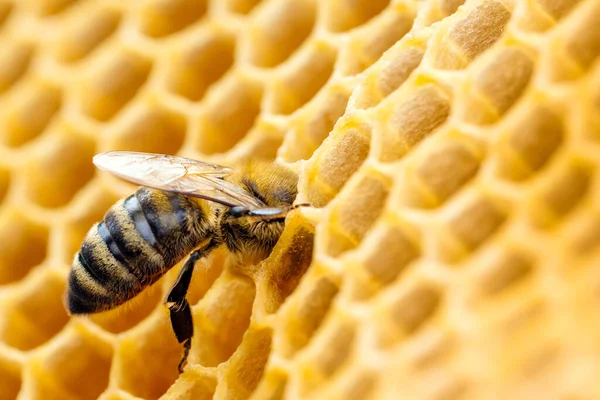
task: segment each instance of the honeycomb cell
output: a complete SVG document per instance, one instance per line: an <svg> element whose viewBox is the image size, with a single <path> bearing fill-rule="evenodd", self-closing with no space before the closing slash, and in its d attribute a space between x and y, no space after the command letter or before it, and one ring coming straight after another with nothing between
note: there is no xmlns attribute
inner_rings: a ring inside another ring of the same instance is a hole
<svg viewBox="0 0 600 400"><path fill-rule="evenodd" d="M510 250L504 251L497 251L489 262L484 264L476 274L477 286L484 295L493 296L497 294L522 280L532 273L533 265L532 259L521 251Z"/></svg>
<svg viewBox="0 0 600 400"><path fill-rule="evenodd" d="M328 81L332 73L337 54L335 49L323 43L317 42L297 53L285 69L281 69L279 74L268 84L265 99L265 110L274 114L290 114L308 102Z"/></svg>
<svg viewBox="0 0 600 400"><path fill-rule="evenodd" d="M260 104L262 96L262 86L259 82L237 75L221 83L220 90L204 102L205 107L197 125L200 132L191 132L197 139L196 149L203 154L213 154L227 151L240 141L252 126L260 112Z"/></svg>
<svg viewBox="0 0 600 400"><path fill-rule="evenodd" d="M546 106L528 102L527 105L523 105L500 129L497 172L504 177L515 180L523 180L542 168L550 161L562 142L565 134L562 117Z"/></svg>
<svg viewBox="0 0 600 400"><path fill-rule="evenodd" d="M46 256L49 232L47 226L35 221L29 219L24 215L14 212L7 212L0 214L0 284L4 284L16 281L22 278L35 266L39 264L44 260Z"/></svg>
<svg viewBox="0 0 600 400"><path fill-rule="evenodd" d="M208 6L208 0L145 0L142 4L140 10L140 30L146 35L155 38L163 37L172 34L181 30L200 19L206 13Z"/></svg>
<svg viewBox="0 0 600 400"><path fill-rule="evenodd" d="M417 46L409 46L399 51L397 55L392 58L388 64L384 66L381 70L369 75L364 82L354 93L353 105L357 108L364 109L373 107L399 87L407 80L409 76L420 64L424 54L424 48Z"/></svg>
<svg viewBox="0 0 600 400"><path fill-rule="evenodd" d="M194 338L195 343L192 347L190 354L191 363L211 367L227 361L238 348L249 325L255 293L255 287L253 281L245 277L228 274L223 274L213 285L198 305L193 308L193 315L195 324L198 328L195 333Z"/></svg>
<svg viewBox="0 0 600 400"><path fill-rule="evenodd" d="M105 63L99 64L89 74L87 78L78 89L78 101L83 112L88 116L102 122L109 120L127 104L134 97L149 75L152 67L151 61L130 51L120 50L108 56Z"/></svg>
<svg viewBox="0 0 600 400"><path fill-rule="evenodd" d="M119 12L113 9L105 8L95 9L84 8L73 18L70 24L66 24L65 30L61 32L54 45L54 52L58 60L65 63L69 63L77 61L85 57L109 38L118 27L120 20L120 16Z"/></svg>
<svg viewBox="0 0 600 400"><path fill-rule="evenodd" d="M408 166L411 177L407 177L405 185L409 185L410 179L417 179L422 190L417 190L407 186L406 190L397 190L401 202L412 207L426 208L433 207L438 207L443 204L469 182L478 172L482 156L481 146L473 143L445 139L427 149L416 159L415 165Z"/></svg>
<svg viewBox="0 0 600 400"><path fill-rule="evenodd" d="M407 33L413 25L414 14L413 10L407 9L401 9L383 13L378 19L377 24L364 31L359 31L355 33L340 55L340 73L345 76L355 75L361 72L371 65L380 58L382 54Z"/></svg>
<svg viewBox="0 0 600 400"><path fill-rule="evenodd" d="M300 184L302 189L307 196L309 203L316 207L323 207L328 203L362 164L369 152L371 129L369 125L351 118L340 122L339 126L334 129L329 137L315 153L304 171L304 179ZM337 157L340 154L345 154L344 158Z"/></svg>
<svg viewBox="0 0 600 400"><path fill-rule="evenodd" d="M350 94L348 89L344 87L334 87L330 86L320 91L302 110L295 114L294 121L291 128L285 136L283 144L279 152L287 162L293 162L304 159L308 159L321 144L331 131L335 123L344 113Z"/></svg>
<svg viewBox="0 0 600 400"><path fill-rule="evenodd" d="M327 385L324 393L318 392L317 396L323 396L323 398L327 398L339 400L345 399L362 400L373 399L377 398L375 395L378 381L378 377L377 373L370 371L361 370L357 371L348 371L343 377L339 379L333 384Z"/></svg>
<svg viewBox="0 0 600 400"><path fill-rule="evenodd" d="M536 196L542 204L536 206L532 204L531 209L532 216L537 224L546 227L551 227L555 223L566 217L577 205L584 197L588 189L593 175L593 171L591 166L585 162L573 161L557 170L554 175L545 182L543 186L538 192ZM543 205L543 210L538 206Z"/></svg>
<svg viewBox="0 0 600 400"><path fill-rule="evenodd" d="M238 350L231 358L230 363L230 367L223 377L222 383L217 390L216 395L222 398L248 398L256 388L263 375L264 369L270 355L271 347L272 330L269 328L255 328L251 327L245 336Z"/></svg>
<svg viewBox="0 0 600 400"><path fill-rule="evenodd" d="M70 6L76 3L79 0L30 0L26 2L28 8L36 14L44 17L49 16L60 13Z"/></svg>
<svg viewBox="0 0 600 400"><path fill-rule="evenodd" d="M386 325L382 322L379 333L378 342L378 346L385 348L395 345L402 339L416 335L426 324L432 320L442 307L443 297L442 289L431 283L425 282L410 282L399 287L394 291L394 295L385 302L386 314L393 325Z"/></svg>
<svg viewBox="0 0 600 400"><path fill-rule="evenodd" d="M385 204L391 182L389 178L379 174L366 172L363 176L358 177L348 184L336 199L336 204L332 206L327 234L323 239L325 243L327 254L336 258L346 251L356 247L379 216Z"/></svg>
<svg viewBox="0 0 600 400"><path fill-rule="evenodd" d="M16 399L22 385L21 370L21 364L10 358L6 355L2 354L0 357L0 399Z"/></svg>
<svg viewBox="0 0 600 400"><path fill-rule="evenodd" d="M568 235L570 242L576 253L585 256L596 250L600 243L600 216L593 214L595 215L586 215L584 221L576 221L577 224L573 232Z"/></svg>
<svg viewBox="0 0 600 400"><path fill-rule="evenodd" d="M418 88L412 95L406 96L404 101L394 104L394 109L383 108L379 111L382 119L387 120L386 130L390 133L382 137L382 143L378 152L379 159L383 161L392 161L396 160L420 142L446 121L450 113L450 100L444 91L433 84L426 83Z"/></svg>
<svg viewBox="0 0 600 400"><path fill-rule="evenodd" d="M232 65L234 60L235 36L226 30L212 30L200 35L190 44L181 49L173 56L174 60L169 61L166 79L166 85L168 90L193 101L201 100L212 84L220 79Z"/></svg>
<svg viewBox="0 0 600 400"><path fill-rule="evenodd" d="M485 1L470 9L469 13L454 24L444 38L444 42L451 41L451 44L439 44L434 52L434 66L442 69L462 69L473 59L496 42L502 34L511 16L510 11L499 1Z"/></svg>
<svg viewBox="0 0 600 400"><path fill-rule="evenodd" d="M2 129L1 139L4 144L11 147L18 147L30 141L42 133L46 127L53 119L55 115L61 107L62 97L60 89L49 84L39 82L21 86L18 92L13 93L13 100L10 107L2 111L0 115L0 125Z"/></svg>
<svg viewBox="0 0 600 400"><path fill-rule="evenodd" d="M249 14L259 3L260 5L261 0L226 0L226 8L231 12L238 14Z"/></svg>
<svg viewBox="0 0 600 400"><path fill-rule="evenodd" d="M178 113L172 112L164 108L157 105L150 104L150 105L137 109L133 115L128 115L127 121L118 125L112 133L112 137L107 141L109 149L127 150L145 152L165 154L176 154L182 145L185 138L186 130L186 118Z"/></svg>
<svg viewBox="0 0 600 400"><path fill-rule="evenodd" d="M62 329L69 319L62 302L65 285L64 275L55 271L50 271L36 277L34 282L23 285L20 291L9 299L10 303L3 305L3 322L0 329L0 340L9 346L25 351L38 347L49 340Z"/></svg>
<svg viewBox="0 0 600 400"><path fill-rule="evenodd" d="M26 196L32 201L44 207L54 208L66 205L73 197L93 176L94 170L91 160L95 151L95 143L90 139L74 131L70 127L64 126L58 140L53 140L38 154L31 158L24 170ZM51 175L47 171L52 171Z"/></svg>
<svg viewBox="0 0 600 400"><path fill-rule="evenodd" d="M287 311L284 315L283 328L282 347L277 349L278 354L288 358L292 356L307 345L327 314L335 297L339 290L338 284L333 280L326 276L313 278L310 283L306 282L306 289L296 295L286 303L285 307Z"/></svg>
<svg viewBox="0 0 600 400"><path fill-rule="evenodd" d="M300 377L300 393L305 395L313 391L318 387L333 377L344 365L352 357L356 334L356 326L355 322L345 320L341 318L337 318L332 321L313 342L310 349L311 355L303 359L299 367Z"/></svg>
<svg viewBox="0 0 600 400"><path fill-rule="evenodd" d="M469 252L474 251L486 242L503 224L508 216L508 204L504 204L504 201L500 199L495 199L485 195L477 195L467 201L455 210L452 211L447 222L447 226L453 237L459 244L459 248L455 248L442 240L440 244L440 255L445 261L452 262L465 255L465 252Z"/></svg>
<svg viewBox="0 0 600 400"><path fill-rule="evenodd" d="M563 39L567 55L574 60L581 66L586 69L590 67L600 54L600 32L595 28L598 20L600 19L600 4L593 2L588 2L578 8L577 12L580 17L575 22L571 24L570 29L566 31L566 38Z"/></svg>
<svg viewBox="0 0 600 400"><path fill-rule="evenodd" d="M97 398L108 385L109 375L113 353L112 343L95 335L80 323L74 323L41 351L34 353L29 363L29 369L25 374L25 385L27 385L27 391L33 399L64 399L77 398L86 399ZM32 380L35 376L46 378Z"/></svg>
<svg viewBox="0 0 600 400"><path fill-rule="evenodd" d="M261 301L265 306L265 312L270 313L276 312L284 301L296 288L311 262L314 244L314 227L300 216L292 215L286 220L286 228L265 264L261 277L266 282L262 290L257 290L257 296L265 297Z"/></svg>
<svg viewBox="0 0 600 400"><path fill-rule="evenodd" d="M474 88L489 101L500 117L517 101L527 86L532 75L534 62L526 52L516 47L509 47L496 53L493 59L483 68L475 79Z"/></svg>
<svg viewBox="0 0 600 400"><path fill-rule="evenodd" d="M217 384L217 378L200 370L190 369L181 375L174 385L170 387L167 392L160 398L166 400L211 400L214 396Z"/></svg>
<svg viewBox="0 0 600 400"><path fill-rule="evenodd" d="M17 82L26 72L33 54L33 47L31 44L16 42L5 42L0 48L0 77L0 93L4 92ZM2 6L0 6L0 17L1 19Z"/></svg>
<svg viewBox="0 0 600 400"><path fill-rule="evenodd" d="M157 313L131 330L123 334L116 346L113 367L116 371L114 377L116 386L138 397L146 399L156 399L163 395L178 377L177 367L182 355L183 348L176 340L169 322L168 311L165 307L163 312Z"/></svg>
<svg viewBox="0 0 600 400"><path fill-rule="evenodd" d="M382 12L389 5L389 0L332 0L324 2L323 7L323 16L326 29L332 32L344 32L361 25Z"/></svg>
<svg viewBox="0 0 600 400"><path fill-rule="evenodd" d="M245 33L247 41L243 45L241 58L254 65L266 68L274 67L287 59L306 39L312 31L316 15L315 0L284 0L265 3L255 15Z"/></svg>
<svg viewBox="0 0 600 400"><path fill-rule="evenodd" d="M369 275L383 285L391 284L407 266L412 261L418 258L421 252L420 245L414 237L414 233L405 228L404 229L388 221L377 224L373 229L366 237L361 246L363 250L358 257L362 266Z"/></svg>

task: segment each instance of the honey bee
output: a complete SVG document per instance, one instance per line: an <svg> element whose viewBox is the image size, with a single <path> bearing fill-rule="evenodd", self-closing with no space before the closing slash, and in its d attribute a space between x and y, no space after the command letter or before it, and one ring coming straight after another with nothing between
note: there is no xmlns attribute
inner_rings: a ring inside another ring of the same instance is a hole
<svg viewBox="0 0 600 400"><path fill-rule="evenodd" d="M193 322L189 304L186 297L195 263L218 247L223 246L241 262L255 263L267 257L278 240L284 228L286 214L292 209L297 193L298 176L294 171L273 162L247 162L234 169L210 163L174 156L132 152L116 151L96 155L92 161L99 169L108 171L120 178L143 186L132 195L119 201L108 210L103 220L92 227L75 256L69 276L65 304L70 314L88 314L113 309L131 299L155 282L189 253L166 299L173 331L179 343L183 343L183 356L178 366L180 374L189 353L193 331Z"/></svg>

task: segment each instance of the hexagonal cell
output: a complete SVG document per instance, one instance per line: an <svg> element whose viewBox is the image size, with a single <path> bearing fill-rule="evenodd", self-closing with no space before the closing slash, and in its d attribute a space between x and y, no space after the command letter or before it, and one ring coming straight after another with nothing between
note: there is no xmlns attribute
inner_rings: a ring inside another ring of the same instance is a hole
<svg viewBox="0 0 600 400"><path fill-rule="evenodd" d="M453 134L461 135L460 133L450 131L448 135L438 136L439 140L433 140L416 151L411 159L407 160L406 177L398 183L398 187L395 191L398 203L417 208L434 208L439 207L445 203L464 187L476 176L484 155L484 150L482 144L466 138L452 138Z"/></svg>
<svg viewBox="0 0 600 400"><path fill-rule="evenodd" d="M5 41L0 48L0 93L3 93L22 77L27 70L33 53L33 46L27 43L23 43L13 40L9 41ZM1 10L2 6L0 6L0 14Z"/></svg>
<svg viewBox="0 0 600 400"><path fill-rule="evenodd" d="M333 0L324 2L323 9L323 15L326 29L332 32L344 32L361 25L382 12L389 4L390 0Z"/></svg>
<svg viewBox="0 0 600 400"><path fill-rule="evenodd" d="M536 199L536 202L532 201L529 208L530 213L536 225L546 228L550 228L559 223L580 203L585 196L587 192L594 173L593 166L586 161L576 160L570 160L557 167L553 174L549 174L546 180L536 192L531 200Z"/></svg>
<svg viewBox="0 0 600 400"><path fill-rule="evenodd" d="M21 371L21 367L20 363L12 359L6 354L2 353L0 356L0 399L16 399L21 388L22 382Z"/></svg>
<svg viewBox="0 0 600 400"><path fill-rule="evenodd" d="M256 328L251 326L245 335L243 341L238 349L231 358L229 367L222 377L223 378L216 392L216 398L248 398L252 392L256 389L263 376L264 369L269 357L271 350L272 329L268 328Z"/></svg>
<svg viewBox="0 0 600 400"><path fill-rule="evenodd" d="M329 86L319 91L316 96L299 111L294 117L290 130L285 134L284 142L278 153L288 162L294 162L303 159L308 159L322 143L332 129L337 120L343 115L350 95L350 89L343 86Z"/></svg>
<svg viewBox="0 0 600 400"><path fill-rule="evenodd" d="M65 24L65 27L59 31L59 35L55 44L54 53L59 60L66 63L74 62L83 58L89 54L103 42L109 38L117 28L120 21L120 14L116 9L98 7L95 5L92 7L78 9L76 14L70 18L69 24Z"/></svg>
<svg viewBox="0 0 600 400"><path fill-rule="evenodd" d="M155 314L128 332L123 333L116 346L114 362L114 383L117 387L143 399L159 399L178 378L177 366L180 362L183 351L182 346L178 344L169 322L168 310L164 308L163 312Z"/></svg>
<svg viewBox="0 0 600 400"><path fill-rule="evenodd" d="M378 379L378 374L372 371L367 370L364 368L360 368L350 371L346 371L331 383L330 383L322 390L315 393L315 396L319 398L326 398L334 400L350 399L357 400L366 400L378 398L376 394Z"/></svg>
<svg viewBox="0 0 600 400"><path fill-rule="evenodd" d="M343 253L357 246L379 216L386 202L391 183L391 179L374 171L359 171L336 198L327 222L328 228L322 239L327 253L333 257L338 257Z"/></svg>
<svg viewBox="0 0 600 400"><path fill-rule="evenodd" d="M522 180L530 177L545 166L552 158L563 141L564 127L562 117L546 106L532 101L522 105L516 113L510 116L500 129L499 143L495 144L497 151L493 154L498 157L496 168L498 174L511 180Z"/></svg>
<svg viewBox="0 0 600 400"><path fill-rule="evenodd" d="M259 117L249 132L228 152L228 156L241 161L251 159L273 160L277 157L278 151L282 144L283 139L285 135L285 126L271 119L263 118Z"/></svg>
<svg viewBox="0 0 600 400"><path fill-rule="evenodd" d="M63 274L55 270L47 270L42 274L37 276L33 282L28 282L24 285L12 296L4 300L2 320L4 320L0 327L0 340L7 345L24 351L33 349L48 341L61 330L68 320L68 316L63 305L63 296L65 289L65 280Z"/></svg>
<svg viewBox="0 0 600 400"><path fill-rule="evenodd" d="M167 391L161 398L164 400L212 400L214 397L217 385L217 377L209 374L204 370L187 369Z"/></svg>
<svg viewBox="0 0 600 400"><path fill-rule="evenodd" d="M387 285L393 282L411 262L419 257L421 252L420 244L415 236L415 232L405 226L398 225L389 221L382 221L369 233L361 245L362 250L358 255L358 261L362 267L369 275L372 278L382 285Z"/></svg>
<svg viewBox="0 0 600 400"><path fill-rule="evenodd" d="M232 65L234 60L235 36L230 32L223 29L216 30L204 31L198 34L194 41L178 51L168 63L166 81L167 89L192 101L199 101L214 82L218 81Z"/></svg>
<svg viewBox="0 0 600 400"><path fill-rule="evenodd" d="M531 274L533 269L533 260L522 251L508 249L504 250L499 250L494 253L489 261L477 267L477 271L475 271L476 286L478 291L487 296L494 296L519 282Z"/></svg>
<svg viewBox="0 0 600 400"><path fill-rule="evenodd" d="M263 304L267 313L274 313L291 293L295 290L311 262L314 244L314 226L298 213L293 213L286 219L286 227L277 244L269 257L263 265L259 276L255 278L257 285L257 295L260 299L259 304Z"/></svg>
<svg viewBox="0 0 600 400"><path fill-rule="evenodd" d="M105 389L108 385L113 350L112 345L103 338L97 336L81 323L75 323L62 333L48 346L33 354L25 371L24 384L24 391L33 399L68 399L75 398L88 399L97 398Z"/></svg>
<svg viewBox="0 0 600 400"><path fill-rule="evenodd" d="M382 54L399 40L412 28L416 11L410 7L404 8L391 9L378 17L376 21L366 29L361 29L351 35L348 42L344 47L340 55L340 73L346 76L358 74L364 70L380 58Z"/></svg>
<svg viewBox="0 0 600 400"><path fill-rule="evenodd" d="M276 343L277 347L277 353L283 357L290 358L309 343L315 332L320 326L328 312L334 299L339 291L339 287L336 281L331 278L326 276L318 277L311 276L304 279L302 290L298 290L293 296L289 298L281 312L282 318L278 331L282 335Z"/></svg>
<svg viewBox="0 0 600 400"><path fill-rule="evenodd" d="M576 19L571 19L571 22L564 31L566 36L562 38L567 55L575 61L586 70L591 67L594 62L600 55L600 33L596 27L597 22L600 18L600 4L593 2L586 2L580 7L578 7L576 12L579 17Z"/></svg>
<svg viewBox="0 0 600 400"><path fill-rule="evenodd" d="M502 34L512 14L504 4L498 1L488 1L471 8L467 15L455 21L448 33L438 37L439 42L436 46L432 46L434 66L441 69L462 69L473 59L496 42Z"/></svg>
<svg viewBox="0 0 600 400"><path fill-rule="evenodd" d="M408 78L413 71L420 65L425 51L424 43L420 42L416 43L406 40L404 43L400 41L401 45L396 45L400 48L394 56L390 58L389 62L378 68L378 66L370 73L366 77L364 83L360 84L353 93L352 98L352 105L359 109L366 109L376 105L395 90L399 88Z"/></svg>
<svg viewBox="0 0 600 400"><path fill-rule="evenodd" d="M17 92L11 94L12 98L10 103L10 107L3 110L0 116L1 136L2 141L5 145L13 147L21 146L41 134L60 108L62 100L62 95L59 88L53 86L42 82L28 82L28 84L21 86Z"/></svg>
<svg viewBox="0 0 600 400"><path fill-rule="evenodd" d="M596 250L600 244L600 215L598 215L594 212L590 213L585 213L580 220L573 218L573 222L575 226L573 230L568 233L567 239L573 248L575 253L585 256Z"/></svg>
<svg viewBox="0 0 600 400"><path fill-rule="evenodd" d="M284 61L302 44L312 31L316 15L315 0L283 0L269 3L265 6L260 8L260 12L255 14L245 32L246 40L243 44L241 58L257 66L268 68L276 66Z"/></svg>
<svg viewBox="0 0 600 400"><path fill-rule="evenodd" d="M94 173L94 168L91 161L95 151L95 145L94 141L74 131L69 126L64 126L58 137L54 137L40 152L31 158L23 170L25 181L25 193L30 200L44 207L53 208L66 205L73 197L92 177ZM47 173L52 170L52 174Z"/></svg>
<svg viewBox="0 0 600 400"><path fill-rule="evenodd" d="M490 58L488 63L479 70L475 77L472 88L473 93L463 91L463 95L476 97L483 96L487 104L491 105L494 111L492 121L478 120L479 113L473 113L472 107L467 104L457 108L458 114L463 120L473 123L488 123L493 122L505 114L523 93L528 85L533 72L534 60L524 51L515 46L499 50Z"/></svg>
<svg viewBox="0 0 600 400"><path fill-rule="evenodd" d="M442 229L436 232L438 239L437 250L441 259L447 262L456 262L468 253L476 250L490 239L500 228L508 217L509 205L505 200L481 194L473 194L449 213L446 224L450 237L444 237L445 233Z"/></svg>
<svg viewBox="0 0 600 400"><path fill-rule="evenodd" d="M151 61L140 55L127 50L117 50L116 54L108 54L105 59L98 63L78 89L78 99L80 107L85 114L99 121L106 121L110 119L116 114L134 97L149 75L152 67Z"/></svg>
<svg viewBox="0 0 600 400"><path fill-rule="evenodd" d="M44 17L53 15L61 12L78 1L79 0L30 0L26 2L26 6L32 11L38 15Z"/></svg>
<svg viewBox="0 0 600 400"><path fill-rule="evenodd" d="M236 143L242 139L253 125L260 112L260 104L262 96L262 83L240 75L232 75L221 83L220 90L213 92L213 96L206 98L203 103L204 107L200 120L196 125L201 132L191 132L197 141L196 149L203 154L211 154L225 152L233 147Z"/></svg>
<svg viewBox="0 0 600 400"><path fill-rule="evenodd" d="M412 94L407 94L403 97L404 101L390 103L378 110L381 119L385 124L385 130L379 138L377 153L380 160L385 161L395 161L419 143L427 136L431 134L446 121L450 113L450 97L437 85L426 81L421 83L419 78L415 78L416 88Z"/></svg>
<svg viewBox="0 0 600 400"><path fill-rule="evenodd" d="M335 48L324 43L316 42L302 49L290 60L285 69L281 69L268 84L265 96L265 109L269 112L275 114L290 114L308 102L325 84L332 74L337 54Z"/></svg>
<svg viewBox="0 0 600 400"><path fill-rule="evenodd" d="M158 105L148 104L140 107L136 107L136 110L127 116L127 120L117 125L106 143L108 149L136 151L164 154L177 154L184 141L187 128L187 124L186 117L178 113L166 109Z"/></svg>
<svg viewBox="0 0 600 400"><path fill-rule="evenodd" d="M384 348L394 345L407 337L414 335L435 317L443 302L443 294L442 289L429 282L412 281L403 284L395 289L392 296L385 300L386 313L389 317L389 321L382 321L380 325L378 344Z"/></svg>
<svg viewBox="0 0 600 400"><path fill-rule="evenodd" d="M330 135L314 154L312 158L308 161L301 177L300 186L302 192L306 194L308 202L316 207L323 207L333 198L346 182L359 168L367 157L370 147L371 127L366 123L352 117L341 119Z"/></svg>
<svg viewBox="0 0 600 400"><path fill-rule="evenodd" d="M4 284L16 281L24 277L28 273L30 269L39 264L45 259L47 250L49 232L47 226L29 219L21 214L7 210L0 215L0 284Z"/></svg>
<svg viewBox="0 0 600 400"><path fill-rule="evenodd" d="M163 37L179 31L199 20L206 12L208 7L208 0L145 0L140 7L140 28L143 33L151 37L156 38Z"/></svg>
<svg viewBox="0 0 600 400"><path fill-rule="evenodd" d="M251 12L262 0L225 0L226 8L231 12L238 14L247 14Z"/></svg>
<svg viewBox="0 0 600 400"><path fill-rule="evenodd" d="M302 395L308 394L326 382L333 379L334 376L352 356L355 341L357 325L355 321L350 321L340 318L336 318L331 320L328 324L323 326L317 337L314 338L307 355L299 363L299 390Z"/></svg>
<svg viewBox="0 0 600 400"><path fill-rule="evenodd" d="M190 364L200 364L204 366L215 366L228 360L239 346L249 325L255 293L255 286L251 279L240 276L235 276L225 272L216 281L204 297L193 309L194 324L196 328L192 348L190 352Z"/></svg>

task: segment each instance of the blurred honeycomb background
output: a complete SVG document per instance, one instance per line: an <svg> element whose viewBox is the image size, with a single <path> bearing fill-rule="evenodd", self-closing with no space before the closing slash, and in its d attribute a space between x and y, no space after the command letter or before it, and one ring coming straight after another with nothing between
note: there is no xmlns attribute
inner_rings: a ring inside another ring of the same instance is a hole
<svg viewBox="0 0 600 400"><path fill-rule="evenodd" d="M600 0L0 0L0 399L301 399L595 399L600 398L600 153ZM259 265L230 270L222 253L198 263L190 295L197 330L185 373L176 374L181 351L173 336L163 298L178 269L121 309L85 318L68 318L62 303L66 274L85 233L114 201L132 192L132 187L92 168L93 154L114 149L169 153L223 163L246 157L274 158L297 169L301 175L299 199L317 206L290 214L283 236L269 259Z"/></svg>

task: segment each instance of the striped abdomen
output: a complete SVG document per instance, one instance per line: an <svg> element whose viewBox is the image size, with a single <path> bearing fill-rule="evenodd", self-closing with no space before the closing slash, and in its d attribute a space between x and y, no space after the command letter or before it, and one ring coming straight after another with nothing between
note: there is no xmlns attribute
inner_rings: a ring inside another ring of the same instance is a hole
<svg viewBox="0 0 600 400"><path fill-rule="evenodd" d="M202 202L196 202L184 196L141 187L134 195L116 203L106 214L103 221L96 225L88 232L79 252L75 257L69 277L67 305L71 314L92 313L113 308L136 296L145 288L156 281L195 247L210 236L214 230L207 205L203 210Z"/></svg>

